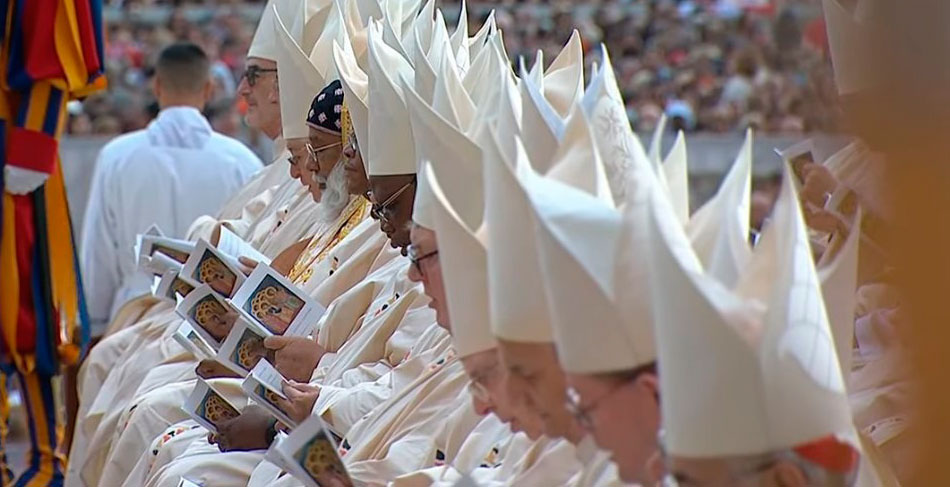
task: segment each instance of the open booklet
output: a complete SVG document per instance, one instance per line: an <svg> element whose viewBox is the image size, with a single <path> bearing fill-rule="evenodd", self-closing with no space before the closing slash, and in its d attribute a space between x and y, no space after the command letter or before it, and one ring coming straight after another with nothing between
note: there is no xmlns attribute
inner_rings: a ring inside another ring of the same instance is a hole
<svg viewBox="0 0 950 487"><path fill-rule="evenodd" d="M229 318L232 314L225 298L205 284L194 289L176 306L176 312L190 324L193 328L215 351L219 350L233 324Z"/></svg>
<svg viewBox="0 0 950 487"><path fill-rule="evenodd" d="M292 428L297 427L297 422L291 418L281 409L278 399L287 399L282 389L286 380L267 360L260 360L254 368L247 376L242 384L242 389L253 401L265 409L280 422Z"/></svg>
<svg viewBox="0 0 950 487"><path fill-rule="evenodd" d="M206 382L199 379L191 393L185 402L183 408L194 420L213 433L218 433L218 427L224 422L235 418L240 414L238 409L229 402Z"/></svg>
<svg viewBox="0 0 950 487"><path fill-rule="evenodd" d="M235 322L226 338L214 358L218 362L242 377L246 377L251 371L267 354L263 344L264 340L272 334L250 322L247 318L241 317Z"/></svg>
<svg viewBox="0 0 950 487"><path fill-rule="evenodd" d="M226 254L236 258L243 257L249 258L260 263L270 264L271 259L263 254L228 228L222 225L220 231L220 235L217 243L216 248Z"/></svg>
<svg viewBox="0 0 950 487"><path fill-rule="evenodd" d="M206 343L202 337L188 321L185 321L180 324L173 337L181 346L190 352L198 359L208 359L214 357L215 353L212 347Z"/></svg>
<svg viewBox="0 0 950 487"><path fill-rule="evenodd" d="M286 467L288 472L309 487L319 487L327 485L340 485L353 486L354 483L349 475L339 454L338 447L323 421L319 416L313 415L296 427L286 439L275 445L275 454L282 458L280 464Z"/></svg>
<svg viewBox="0 0 950 487"><path fill-rule="evenodd" d="M154 296L165 301L176 303L181 299L185 298L189 293L195 289L193 285L180 278L179 271L172 269L168 269L160 278L156 278L152 290Z"/></svg>
<svg viewBox="0 0 950 487"><path fill-rule="evenodd" d="M206 284L223 296L231 297L244 281L245 277L236 258L221 251L203 239L199 239L180 272L180 276L187 281L195 285Z"/></svg>
<svg viewBox="0 0 950 487"><path fill-rule="evenodd" d="M253 323L276 335L307 336L311 334L316 324L325 311L323 306L267 264L259 264L247 278L230 300L232 307Z"/></svg>

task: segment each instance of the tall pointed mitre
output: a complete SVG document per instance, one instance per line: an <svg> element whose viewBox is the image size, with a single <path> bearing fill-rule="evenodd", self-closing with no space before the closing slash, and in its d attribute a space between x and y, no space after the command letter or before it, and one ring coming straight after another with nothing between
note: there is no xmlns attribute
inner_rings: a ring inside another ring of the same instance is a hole
<svg viewBox="0 0 950 487"><path fill-rule="evenodd" d="M610 205L586 193L548 178L535 177L528 186L538 219L536 230L545 284L559 360L567 372L585 374L607 373L633 369L655 361L655 353L652 318L648 308L638 307L636 316L626 315L619 301L634 296L631 288L616 288L618 282L630 283L629 279L620 278L618 274L635 271L619 265L620 247L630 241L623 234L629 232L620 213ZM639 286L637 290L649 292L649 287Z"/></svg>
<svg viewBox="0 0 950 487"><path fill-rule="evenodd" d="M656 217L651 218L652 232L649 260L655 285L653 296L661 374L663 421L668 451L674 455L701 458L762 454L800 446L831 435L857 445L843 380L794 186L790 170L786 164L783 186L770 226L766 230L749 267L749 281L760 284L756 288L740 285L734 292L722 287L715 279L702 275L684 240L674 227L660 228Z"/></svg>
<svg viewBox="0 0 950 487"><path fill-rule="evenodd" d="M450 37L450 45L457 64L462 73L467 72L470 65L470 55L468 45L469 40L468 33L468 14L466 1L462 0L461 3L459 16L455 31Z"/></svg>
<svg viewBox="0 0 950 487"><path fill-rule="evenodd" d="M574 110L568 117L563 137L552 159L552 167L544 176L568 183L592 195L610 207L615 207L615 201L612 194L600 154L594 142L586 115L580 105L575 105Z"/></svg>
<svg viewBox="0 0 950 487"><path fill-rule="evenodd" d="M310 61L324 79L326 84L340 77L333 61L332 52L332 45L337 44L344 47L350 43L347 32L345 19L338 3L334 2L330 9L324 28L309 53Z"/></svg>
<svg viewBox="0 0 950 487"><path fill-rule="evenodd" d="M499 137L499 149L505 154L504 161L516 161L515 139L521 139L521 123L522 101L515 79L506 73L501 78L499 85L499 95L495 100L495 116L492 121Z"/></svg>
<svg viewBox="0 0 950 487"><path fill-rule="evenodd" d="M331 11L331 6L335 6L339 12L341 5L339 0L306 0L303 2L305 11L303 16L287 18L283 20L295 24L303 22L302 35L299 41L299 45L302 51L309 53L322 32L323 26L325 26ZM294 33L296 26L291 26L289 31Z"/></svg>
<svg viewBox="0 0 950 487"><path fill-rule="evenodd" d="M367 35L367 23L364 23L360 10L360 1L345 1L343 11L344 25L353 53L354 59L359 67L364 70L367 69L367 47L366 43ZM377 10L379 6L375 0L368 0L375 3Z"/></svg>
<svg viewBox="0 0 950 487"><path fill-rule="evenodd" d="M435 0L426 0L421 10L412 18L410 23L402 34L401 42L408 52L406 53L411 55L412 46L418 41L422 47L424 51L428 49L428 46L431 41L431 34L434 26L433 21L435 6Z"/></svg>
<svg viewBox="0 0 950 487"><path fill-rule="evenodd" d="M248 50L247 57L265 59L277 62L277 52L280 48L274 28L275 21L274 16L278 13L284 19L296 19L305 12L305 7L297 0L270 0L266 5L263 11L257 28ZM290 32L292 38L298 42L302 37L303 23L296 23L291 27L295 29Z"/></svg>
<svg viewBox="0 0 950 487"><path fill-rule="evenodd" d="M394 28L392 24L393 20L390 16L385 16L377 23L381 27L380 32L382 41L394 51L398 53L406 62L410 62L410 58L408 53L403 45L398 33Z"/></svg>
<svg viewBox="0 0 950 487"><path fill-rule="evenodd" d="M564 121L544 98L541 87L536 84L532 75L521 64L519 88L522 108L521 119L522 134L526 149L533 164L543 172L550 167L551 162L564 128Z"/></svg>
<svg viewBox="0 0 950 487"><path fill-rule="evenodd" d="M444 51L440 75L437 80L434 88L432 105L435 110L457 127L466 131L473 123L476 110L474 103L463 86L455 61L448 51Z"/></svg>
<svg viewBox="0 0 950 487"><path fill-rule="evenodd" d="M684 132L678 131L674 144L663 163L662 167L665 178L670 199L676 217L684 227L690 219L687 149Z"/></svg>
<svg viewBox="0 0 950 487"><path fill-rule="evenodd" d="M618 201L623 200L629 178L629 173L635 165L648 165L646 155L638 138L631 128L606 47L601 45L601 63L595 71L582 99L582 105L592 125L592 135L603 160L612 192Z"/></svg>
<svg viewBox="0 0 950 487"><path fill-rule="evenodd" d="M845 237L838 235L834 236L831 244L817 264L817 271L821 284L823 297L835 343L836 351L842 372L848 374L851 370L853 343L860 236L860 227L862 216L860 206L852 221L852 231Z"/></svg>
<svg viewBox="0 0 950 487"><path fill-rule="evenodd" d="M463 221L478 229L483 214L482 177L482 152L477 144L423 101L419 95L407 87L404 91L406 96L410 122L414 140L414 146L420 169L423 163L428 163L436 169L437 174L441 175L445 172L453 172L452 177L442 176L443 188L452 198L454 205ZM434 222L432 215L433 202L431 193L420 176L413 213L413 221L423 226L431 229ZM474 202L468 198L476 198Z"/></svg>
<svg viewBox="0 0 950 487"><path fill-rule="evenodd" d="M868 54L870 37L868 33L868 26L864 25L857 15L840 4L838 0L823 0L823 7L835 79L839 94L846 95L860 91L868 87L873 79L870 58Z"/></svg>
<svg viewBox="0 0 950 487"><path fill-rule="evenodd" d="M425 178L437 203L434 207L436 236L439 242L440 260L451 324L454 347L460 357L465 357L495 348L497 344L490 325L488 270L486 246L484 233L470 228L456 212L456 200L443 191L436 173L431 166L425 165L419 178Z"/></svg>
<svg viewBox="0 0 950 487"><path fill-rule="evenodd" d="M341 84L344 91L344 104L347 108L358 143L365 170L368 175L369 142L368 77L359 67L352 51L344 49L339 44L333 43L333 55L334 65L340 76Z"/></svg>
<svg viewBox="0 0 950 487"><path fill-rule="evenodd" d="M503 72L507 69L503 58L494 48L490 47L479 51L478 55L473 59L471 67L462 79L462 85L469 94L473 103L479 105L487 100L490 93L498 89L497 82ZM496 31L488 36L484 41L490 43L500 34Z"/></svg>
<svg viewBox="0 0 950 487"><path fill-rule="evenodd" d="M584 79L583 48L579 32L575 29L565 46L544 73L543 93L555 112L563 118L567 116L577 99L583 97L584 87Z"/></svg>
<svg viewBox="0 0 950 487"><path fill-rule="evenodd" d="M412 61L414 69L414 90L428 103L432 103L432 99L436 83L437 73L427 58L426 54L426 50L422 45L418 35L410 40L412 43L406 46Z"/></svg>
<svg viewBox="0 0 950 487"><path fill-rule="evenodd" d="M649 148L648 156L651 163L655 170L659 173L662 157L662 141L668 119L665 114L662 114L657 124L652 135L651 142Z"/></svg>
<svg viewBox="0 0 950 487"><path fill-rule="evenodd" d="M323 77L317 70L285 27L283 20L275 10L273 14L274 24L274 37L278 39L279 48L276 52L277 56L278 81L280 97L280 106L283 137L288 140L308 137L309 131L306 122L310 104L302 101L312 99L322 90L326 83Z"/></svg>
<svg viewBox="0 0 950 487"><path fill-rule="evenodd" d="M533 231L526 231L534 226L531 205L516 175L516 171L530 170L528 158L519 140L515 139L516 161L505 161L503 152L497 149L498 139L497 134L492 134L491 143L497 145L494 150L484 150L485 190L485 219L487 232L488 266L489 297L492 332L497 338L516 342L539 343L552 343L553 339L549 313L544 292L544 282L536 250L536 239Z"/></svg>
<svg viewBox="0 0 950 487"><path fill-rule="evenodd" d="M752 141L751 131L748 131L744 142L732 167L725 177L717 193L699 209L695 213L690 219L687 225L687 232L695 250L707 272L713 275L727 286L733 286L738 280L739 274L747 261L751 251L748 243L751 193Z"/></svg>
<svg viewBox="0 0 950 487"><path fill-rule="evenodd" d="M382 41L380 26L371 24L368 33L369 59L368 88L368 104L372 109L369 114L368 140L360 138L360 144L369 145L368 175L373 176L412 174L416 173L416 161L411 130L407 121L408 115L402 87L403 81L411 83L414 78L413 69L404 58Z"/></svg>
<svg viewBox="0 0 950 487"><path fill-rule="evenodd" d="M481 52L484 47L488 44L488 38L494 35L498 32L495 14L495 10L491 9L485 21L479 30L467 42L470 59L475 60Z"/></svg>

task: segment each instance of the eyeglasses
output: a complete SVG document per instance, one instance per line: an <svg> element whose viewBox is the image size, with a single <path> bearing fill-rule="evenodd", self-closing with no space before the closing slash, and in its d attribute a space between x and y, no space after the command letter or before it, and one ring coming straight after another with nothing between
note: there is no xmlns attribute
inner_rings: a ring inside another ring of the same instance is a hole
<svg viewBox="0 0 950 487"><path fill-rule="evenodd" d="M315 148L308 142L306 143L306 147L310 156L312 160L317 161L318 155L323 152L332 148L337 147L342 145L342 141L339 141L316 148Z"/></svg>
<svg viewBox="0 0 950 487"><path fill-rule="evenodd" d="M260 76L266 73L275 73L278 71L276 68L272 69L261 68L260 66L255 65L247 66L242 76L242 78L246 79L249 86L255 86Z"/></svg>
<svg viewBox="0 0 950 487"><path fill-rule="evenodd" d="M487 380L500 365L497 361L494 364L486 368L477 376L473 375L470 379L467 388L472 397L481 402L488 402L490 399L490 392L486 385Z"/></svg>
<svg viewBox="0 0 950 487"><path fill-rule="evenodd" d="M567 400L564 407L569 411L581 427L588 432L593 431L594 427L593 420L591 416L594 411L599 408L603 401L612 395L627 383L625 382L620 382L613 385L610 389L595 400L585 406L580 403L582 399L579 393L572 387L567 388Z"/></svg>
<svg viewBox="0 0 950 487"><path fill-rule="evenodd" d="M420 274L425 274L422 268L421 263L427 259L432 258L438 255L440 251L436 250L422 255L419 255L418 249L414 246L410 245L408 250L409 258L411 263L416 269Z"/></svg>
<svg viewBox="0 0 950 487"><path fill-rule="evenodd" d="M378 205L374 204L371 208L371 216L375 219L383 221L389 221L385 214L389 206L393 204L396 199L415 183L415 179L402 187L394 193L382 203Z"/></svg>

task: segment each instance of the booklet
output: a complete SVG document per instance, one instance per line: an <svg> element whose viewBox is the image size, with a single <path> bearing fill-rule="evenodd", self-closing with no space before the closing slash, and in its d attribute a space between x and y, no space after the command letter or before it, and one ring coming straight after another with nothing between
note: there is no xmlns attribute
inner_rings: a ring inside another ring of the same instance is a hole
<svg viewBox="0 0 950 487"><path fill-rule="evenodd" d="M185 321L180 324L173 337L181 345L199 359L206 359L214 357L215 353L212 347L205 342L205 341L189 322Z"/></svg>
<svg viewBox="0 0 950 487"><path fill-rule="evenodd" d="M261 330L241 315L234 324L214 359L242 377L246 377L260 360L266 356L267 352L263 345L264 338L272 335Z"/></svg>
<svg viewBox="0 0 950 487"><path fill-rule="evenodd" d="M288 436L284 431L278 431L277 435L271 445L265 453L264 460L269 462L286 472L290 470L290 468L278 451L281 444L285 441Z"/></svg>
<svg viewBox="0 0 950 487"><path fill-rule="evenodd" d="M293 430L286 440L282 441L275 451L284 458L289 473L309 487L318 487L329 484L334 479L346 485L354 485L339 454L337 445L320 416L312 415Z"/></svg>
<svg viewBox="0 0 950 487"><path fill-rule="evenodd" d="M224 225L221 225L220 234L216 248L226 254L237 258L243 256L264 264L270 264L271 259L263 254Z"/></svg>
<svg viewBox="0 0 950 487"><path fill-rule="evenodd" d="M204 487L200 484L190 480L183 477L182 477L177 485L177 487Z"/></svg>
<svg viewBox="0 0 950 487"><path fill-rule="evenodd" d="M229 322L230 309L225 299L206 284L193 289L176 307L176 312L193 326L194 330L216 351L220 349L223 342L226 338L233 324Z"/></svg>
<svg viewBox="0 0 950 487"><path fill-rule="evenodd" d="M170 270L180 271L183 266L180 262L162 253L156 253L149 257L142 257L139 262L139 268L144 271L153 275L160 277Z"/></svg>
<svg viewBox="0 0 950 487"><path fill-rule="evenodd" d="M169 257L182 264L186 262L192 251L197 247L195 243L187 240L170 238L162 236L152 235L147 235L142 238L141 245L140 256L147 257L154 257L155 253L160 253Z"/></svg>
<svg viewBox="0 0 950 487"><path fill-rule="evenodd" d="M268 265L259 264L239 288L230 301L233 307L254 323L271 333L276 335L307 336L311 334L316 324L325 311L325 308L283 276Z"/></svg>
<svg viewBox="0 0 950 487"><path fill-rule="evenodd" d="M183 279L195 285L207 284L217 292L224 296L231 297L244 281L245 277L236 259L212 246L205 239L200 239L185 263L180 274Z"/></svg>
<svg viewBox="0 0 950 487"><path fill-rule="evenodd" d="M240 414L237 408L232 405L206 382L199 379L190 395L182 408L197 422L213 433L218 433L218 426L228 420L236 418Z"/></svg>
<svg viewBox="0 0 950 487"><path fill-rule="evenodd" d="M153 287L153 295L158 298L164 300L177 303L179 297L183 298L196 288L179 277L179 272L173 269L169 269L158 279Z"/></svg>
<svg viewBox="0 0 950 487"><path fill-rule="evenodd" d="M297 422L290 418L279 405L278 399L287 399L282 390L283 383L285 380L277 370L273 368L267 360L260 360L257 365L247 376L242 384L242 388L253 401L265 409L280 422L292 428L297 426Z"/></svg>
<svg viewBox="0 0 950 487"><path fill-rule="evenodd" d="M165 235L158 226L153 222L146 230L146 231L136 235L135 242L133 246L133 254L137 263L141 264L141 259L143 255L142 248L143 250L143 241L146 236L157 236L161 237Z"/></svg>

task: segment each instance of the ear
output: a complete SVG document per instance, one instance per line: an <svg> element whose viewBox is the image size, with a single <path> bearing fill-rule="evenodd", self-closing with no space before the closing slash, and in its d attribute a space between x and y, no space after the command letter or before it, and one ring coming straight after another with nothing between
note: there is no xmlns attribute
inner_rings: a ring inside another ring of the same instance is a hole
<svg viewBox="0 0 950 487"><path fill-rule="evenodd" d="M209 103L213 98L215 89L215 85L213 81L209 78L206 82L202 90L203 98L205 104Z"/></svg>
<svg viewBox="0 0 950 487"><path fill-rule="evenodd" d="M807 484L804 472L797 466L786 460L780 460L765 472L765 476L769 478L770 484L779 487L806 487Z"/></svg>
<svg viewBox="0 0 950 487"><path fill-rule="evenodd" d="M635 384L639 387L646 388L648 393L659 400L659 396L660 392L659 387L659 380L656 374L646 372L638 375L634 381Z"/></svg>
<svg viewBox="0 0 950 487"><path fill-rule="evenodd" d="M280 100L279 95L279 85L276 79L274 78L272 88L270 92L269 99L270 103L279 104Z"/></svg>

